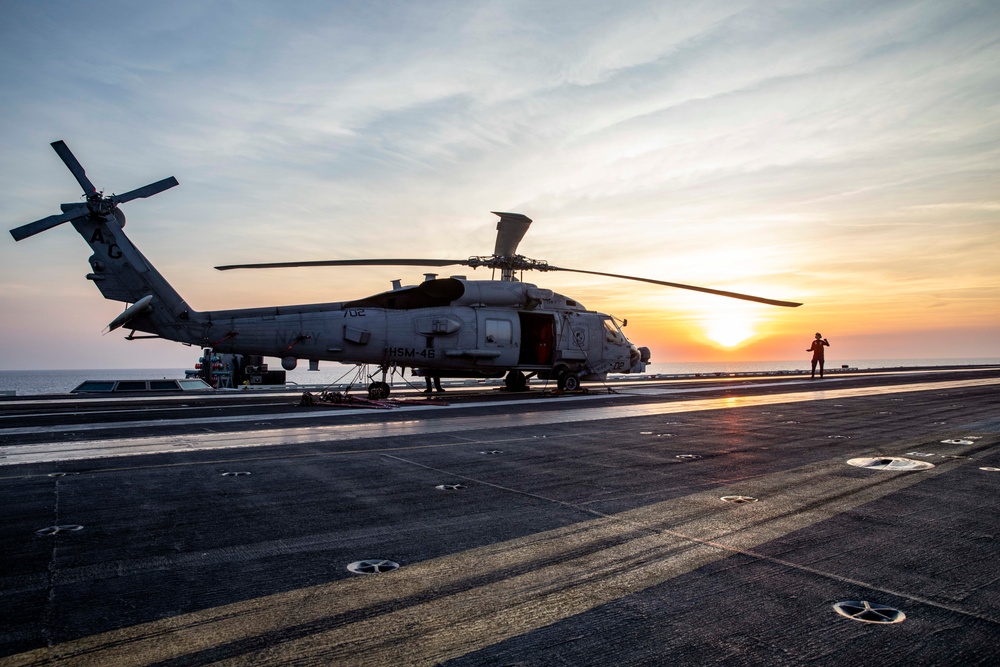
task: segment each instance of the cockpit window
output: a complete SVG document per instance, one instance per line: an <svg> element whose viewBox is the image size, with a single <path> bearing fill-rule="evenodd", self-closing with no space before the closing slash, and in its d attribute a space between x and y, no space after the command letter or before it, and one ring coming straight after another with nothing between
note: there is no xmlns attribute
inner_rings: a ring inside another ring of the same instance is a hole
<svg viewBox="0 0 1000 667"><path fill-rule="evenodd" d="M605 341L611 343L626 343L625 338L612 318L603 318L603 322L605 331Z"/></svg>

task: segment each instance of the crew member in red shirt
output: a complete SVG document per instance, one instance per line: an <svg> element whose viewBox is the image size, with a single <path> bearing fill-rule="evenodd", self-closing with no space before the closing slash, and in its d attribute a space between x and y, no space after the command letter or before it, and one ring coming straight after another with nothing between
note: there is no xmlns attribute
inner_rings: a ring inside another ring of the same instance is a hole
<svg viewBox="0 0 1000 667"><path fill-rule="evenodd" d="M811 363L811 367L812 371L811 378L815 378L815 374L817 363L819 364L820 374L820 378L823 379L824 361L824 348L830 345L828 341L822 337L821 333L816 333L815 338L807 352L813 352Z"/></svg>

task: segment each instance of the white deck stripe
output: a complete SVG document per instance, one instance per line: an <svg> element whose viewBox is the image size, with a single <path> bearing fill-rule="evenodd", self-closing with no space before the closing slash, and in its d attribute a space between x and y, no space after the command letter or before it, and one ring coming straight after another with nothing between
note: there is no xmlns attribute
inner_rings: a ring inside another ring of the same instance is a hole
<svg viewBox="0 0 1000 667"><path fill-rule="evenodd" d="M135 438L61 442L0 447L0 466L127 456L339 441L424 434L458 432L482 429L487 418L491 428L503 428L636 417L836 399L1000 384L1000 378L982 378L955 381L931 382L902 385L820 390L757 396L741 396L635 405L616 405L593 408L575 408L583 397L550 400L573 402L566 409L496 415L447 417L363 424L346 424L229 432L219 432ZM429 409L425 407L401 407L393 412L419 413ZM206 420L170 420L174 423L201 424ZM508 402L503 405L521 404L538 405L536 401ZM460 409L475 407L466 405L452 407ZM163 426L162 420L148 425ZM276 421L269 418L261 418L265 422ZM217 427L220 420L210 420Z"/></svg>

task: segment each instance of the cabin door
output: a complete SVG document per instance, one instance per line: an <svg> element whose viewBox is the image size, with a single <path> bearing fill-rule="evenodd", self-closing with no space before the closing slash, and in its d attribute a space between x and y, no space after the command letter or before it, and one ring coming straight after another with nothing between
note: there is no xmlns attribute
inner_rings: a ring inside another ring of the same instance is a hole
<svg viewBox="0 0 1000 667"><path fill-rule="evenodd" d="M521 343L519 365L534 366L532 365L548 366L552 365L555 340L554 316L550 314L520 312Z"/></svg>

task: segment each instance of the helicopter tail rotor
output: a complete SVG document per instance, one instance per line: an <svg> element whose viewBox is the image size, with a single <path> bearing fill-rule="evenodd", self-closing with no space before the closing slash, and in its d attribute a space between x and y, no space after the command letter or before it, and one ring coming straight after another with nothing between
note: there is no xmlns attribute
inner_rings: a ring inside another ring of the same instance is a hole
<svg viewBox="0 0 1000 667"><path fill-rule="evenodd" d="M52 228L59 225L87 215L88 212L84 204L79 207L71 208L70 210L60 215L53 215L13 229L10 232L15 241L19 241Z"/></svg>
<svg viewBox="0 0 1000 667"><path fill-rule="evenodd" d="M117 208L118 204L154 195L179 184L175 177L170 177L119 195L104 197L102 192L98 191L90 180L81 164L63 141L59 140L50 144L76 179L86 195L86 203L63 205L63 214L50 216L18 227L9 231L16 242L62 224L89 215L99 217L113 215L122 225L125 217Z"/></svg>
<svg viewBox="0 0 1000 667"><path fill-rule="evenodd" d="M70 150L64 141L60 140L51 143L52 147L73 174L88 198L99 194L92 182L89 180L83 167Z"/></svg>
<svg viewBox="0 0 1000 667"><path fill-rule="evenodd" d="M147 198L173 187L179 185L179 183L176 178L171 176L167 178L120 195L112 195L110 198L115 205L141 198Z"/></svg>

